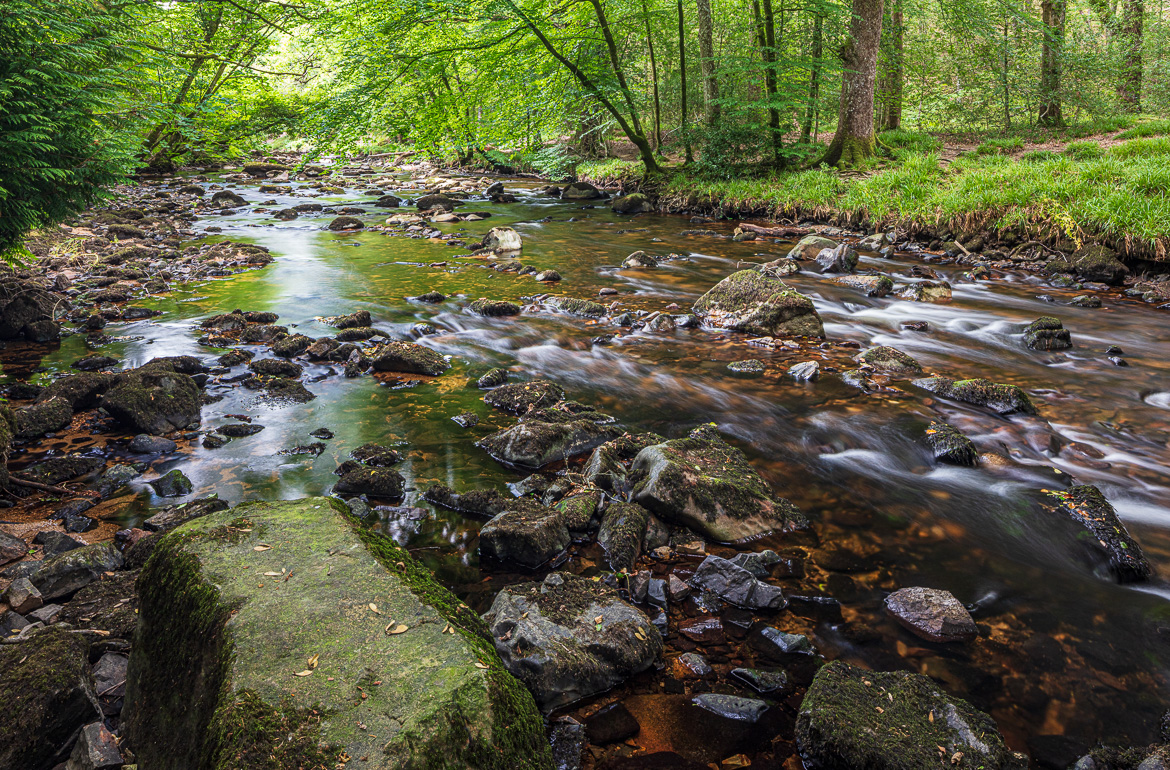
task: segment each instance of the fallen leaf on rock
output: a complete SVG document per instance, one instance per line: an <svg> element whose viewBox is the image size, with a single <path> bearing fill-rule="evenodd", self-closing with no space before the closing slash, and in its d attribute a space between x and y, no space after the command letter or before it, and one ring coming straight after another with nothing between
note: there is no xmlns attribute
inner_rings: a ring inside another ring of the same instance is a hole
<svg viewBox="0 0 1170 770"><path fill-rule="evenodd" d="M396 624L392 622L386 626L385 633L388 635L395 635L403 633L409 629L405 624Z"/></svg>
<svg viewBox="0 0 1170 770"><path fill-rule="evenodd" d="M253 550L259 552L270 550L272 547L264 544L261 544L254 547Z"/></svg>
<svg viewBox="0 0 1170 770"><path fill-rule="evenodd" d="M490 668L488 664L486 664L481 661L476 661L476 663L474 664L476 668L485 669L486 669Z"/></svg>
<svg viewBox="0 0 1170 770"><path fill-rule="evenodd" d="M312 671L310 670L306 670L293 674L298 677L303 677L311 675Z"/></svg>
<svg viewBox="0 0 1170 770"><path fill-rule="evenodd" d="M372 603L368 604L370 610L376 614L381 614L381 613L378 609L376 604Z"/></svg>

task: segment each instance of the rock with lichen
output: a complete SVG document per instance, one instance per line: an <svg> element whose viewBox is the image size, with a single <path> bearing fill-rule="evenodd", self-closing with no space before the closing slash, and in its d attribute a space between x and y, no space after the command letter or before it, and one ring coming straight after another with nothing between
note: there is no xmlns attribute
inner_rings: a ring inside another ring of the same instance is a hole
<svg viewBox="0 0 1170 770"><path fill-rule="evenodd" d="M1119 582L1137 582L1149 579L1153 571L1139 544L1134 540L1112 506L1096 486L1089 485L1077 485L1064 490L1048 492L1049 499L1056 503L1059 511L1084 528L1092 536L1084 541L1094 554L1105 559L1109 571Z"/></svg>
<svg viewBox="0 0 1170 770"><path fill-rule="evenodd" d="M976 464L978 457L978 451L973 442L956 428L942 421L933 420L925 431L926 441L933 453L936 460L957 465L972 466Z"/></svg>
<svg viewBox="0 0 1170 770"><path fill-rule="evenodd" d="M1068 349L1072 347L1071 335L1059 319L1049 316L1042 316L1028 326L1024 332L1024 342L1027 347L1034 350L1048 351Z"/></svg>
<svg viewBox="0 0 1170 770"><path fill-rule="evenodd" d="M946 377L936 376L915 380L913 384L941 397L989 408L1003 415L1019 413L1033 415L1037 414L1037 409L1025 391L1018 386L994 383L988 380L979 378L956 381Z"/></svg>
<svg viewBox="0 0 1170 770"><path fill-rule="evenodd" d="M446 371L452 365L443 355L427 347L413 343L400 341L391 341L380 346L372 357L372 365L375 371L409 373L436 376Z"/></svg>
<svg viewBox="0 0 1170 770"><path fill-rule="evenodd" d="M744 270L732 274L713 287L694 303L693 310L702 323L712 326L766 336L793 336L824 337L823 325L811 299L789 287L781 281L752 270Z"/></svg>
<svg viewBox="0 0 1170 770"><path fill-rule="evenodd" d="M526 412L518 424L481 439L476 445L506 464L530 468L537 468L584 453L619 435L620 431L612 425L613 418L589 406L566 400L553 406L534 409Z"/></svg>

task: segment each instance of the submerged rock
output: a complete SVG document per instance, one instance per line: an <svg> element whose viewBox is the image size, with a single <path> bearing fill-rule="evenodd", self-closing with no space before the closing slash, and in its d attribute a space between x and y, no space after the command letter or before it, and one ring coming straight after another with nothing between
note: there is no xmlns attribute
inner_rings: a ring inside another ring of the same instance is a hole
<svg viewBox="0 0 1170 770"><path fill-rule="evenodd" d="M389 539L359 530L337 503L323 497L295 501L252 503L197 519L163 537L140 577L140 614L129 666L124 723L141 767L194 766L208 757L212 765L252 770L273 766L334 766L345 753L372 770L411 767L423 757L442 757L441 763L460 766L544 770L552 764L542 722L530 695L504 671L477 616L439 585L406 551ZM285 580L263 578L265 569L289 576Z"/></svg>
<svg viewBox="0 0 1170 770"><path fill-rule="evenodd" d="M903 626L916 635L931 642L963 642L975 639L978 635L978 629L968 610L948 591L921 587L911 587L898 590L887 596L885 603L887 612Z"/></svg>
<svg viewBox="0 0 1170 770"><path fill-rule="evenodd" d="M1034 415L1038 413L1027 393L1017 386L993 383L985 379L972 379L955 381L945 377L937 376L915 380L913 384L939 396L967 403L990 408L1002 415L1020 413Z"/></svg>
<svg viewBox="0 0 1170 770"><path fill-rule="evenodd" d="M765 366L763 362L757 359L749 359L745 360L732 362L727 367L729 371L738 374L762 374L765 370Z"/></svg>
<svg viewBox="0 0 1170 770"><path fill-rule="evenodd" d="M925 432L926 440L937 460L958 465L974 466L978 458L978 451L973 442L957 429L947 423L936 420L930 423Z"/></svg>
<svg viewBox="0 0 1170 770"><path fill-rule="evenodd" d="M598 582L567 573L551 573L540 583L526 583L506 588L499 593L485 617L496 647L508 670L528 686L540 707L547 712L604 691L651 666L664 647L659 632L640 610L619 598L617 591Z"/></svg>
<svg viewBox="0 0 1170 770"><path fill-rule="evenodd" d="M665 521L685 526L718 541L730 542L774 531L785 531L807 526L803 515L788 501L774 496L770 488L749 464L743 454L722 439L712 423L695 429L687 438L671 440L641 450L633 462L630 477L634 484L631 498Z"/></svg>
<svg viewBox="0 0 1170 770"><path fill-rule="evenodd" d="M693 310L703 323L722 328L769 336L799 336L824 337L823 325L811 300L780 281L752 270L742 270L724 279L695 302Z"/></svg>
<svg viewBox="0 0 1170 770"><path fill-rule="evenodd" d="M802 703L796 725L797 747L809 770L835 770L839 768L865 768L869 770L915 770L944 766L965 770L1023 770L1028 763L1009 752L992 719L963 700L946 695L926 676L901 672L872 672L835 660L819 670Z"/></svg>
<svg viewBox="0 0 1170 770"><path fill-rule="evenodd" d="M1111 505L1097 487L1089 485L1077 485L1062 491L1052 491L1047 494L1058 503L1060 511L1085 528L1093 537L1085 541L1090 547L1104 554L1107 559L1110 572L1121 582L1145 581L1152 575L1152 569L1140 546L1131 536Z"/></svg>
<svg viewBox="0 0 1170 770"><path fill-rule="evenodd" d="M1030 324L1024 331L1024 341L1027 347L1034 350L1048 351L1070 349L1072 345L1070 332L1064 328L1062 322L1055 317L1043 316Z"/></svg>
<svg viewBox="0 0 1170 770"><path fill-rule="evenodd" d="M410 342L390 341L379 347L372 360L372 365L375 371L409 373L434 376L440 375L452 366L443 355L427 347Z"/></svg>

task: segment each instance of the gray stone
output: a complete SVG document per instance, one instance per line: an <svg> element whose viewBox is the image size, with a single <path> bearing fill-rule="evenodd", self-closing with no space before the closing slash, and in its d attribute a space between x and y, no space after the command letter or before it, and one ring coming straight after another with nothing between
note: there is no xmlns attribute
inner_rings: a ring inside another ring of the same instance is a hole
<svg viewBox="0 0 1170 770"><path fill-rule="evenodd" d="M139 434L132 439L129 445L130 451L141 454L163 454L172 452L177 449L177 442L163 437L153 436L146 434Z"/></svg>
<svg viewBox="0 0 1170 770"><path fill-rule="evenodd" d="M158 496L163 497L177 497L189 494L193 491L193 484L179 469L175 468L155 480L148 482Z"/></svg>
<svg viewBox="0 0 1170 770"><path fill-rule="evenodd" d="M181 504L166 507L159 510L142 523L142 528L148 531L159 531L168 530L195 518L211 513L227 509L229 505L227 501L214 497L208 497L189 501Z"/></svg>
<svg viewBox="0 0 1170 770"><path fill-rule="evenodd" d="M619 572L631 572L641 553L642 542L649 522L649 513L639 504L614 501L606 508L598 534L598 543L604 550L610 569Z"/></svg>
<svg viewBox="0 0 1170 770"><path fill-rule="evenodd" d="M658 260L642 251L636 251L627 256L622 263L622 268L629 269L654 268L658 267Z"/></svg>
<svg viewBox="0 0 1170 770"><path fill-rule="evenodd" d="M919 587L907 587L894 592L887 597L885 603L887 612L903 626L921 638L935 642L960 642L973 640L979 633L969 612L952 594L944 590Z"/></svg>
<svg viewBox="0 0 1170 770"><path fill-rule="evenodd" d="M787 254L787 258L794 260L810 260L815 258L823 249L835 249L838 245L835 241L816 235L809 235L802 238Z"/></svg>
<svg viewBox="0 0 1170 770"><path fill-rule="evenodd" d="M796 364L788 369L788 374L798 381L813 381L819 378L820 372L820 364L816 361L808 361Z"/></svg>
<svg viewBox="0 0 1170 770"><path fill-rule="evenodd" d="M816 255L815 262L817 271L821 273L852 273L858 264L859 256L854 248L847 244L842 244L830 249L823 249Z"/></svg>
<svg viewBox="0 0 1170 770"><path fill-rule="evenodd" d="M722 599L738 606L750 609L760 609L779 610L787 607L787 602L780 588L763 582L746 569L726 559L710 554L699 566L690 581L693 586L713 593Z"/></svg>
<svg viewBox="0 0 1170 770"><path fill-rule="evenodd" d="M761 700L731 695L715 693L706 693L695 696L692 700L694 705L726 719L745 722L754 724L762 717L765 711L769 708L768 704Z"/></svg>
<svg viewBox="0 0 1170 770"><path fill-rule="evenodd" d="M44 602L41 594L28 578L20 578L12 582L4 592L3 599L14 611L22 615L26 615L42 606Z"/></svg>
<svg viewBox="0 0 1170 770"><path fill-rule="evenodd" d="M27 544L21 539L0 530L0 565L6 564L21 558L28 552Z"/></svg>
<svg viewBox="0 0 1170 770"><path fill-rule="evenodd" d="M43 599L49 601L70 595L100 578L103 573L121 568L124 562L122 555L109 543L100 543L72 550L44 560L41 567L28 578L42 595Z"/></svg>

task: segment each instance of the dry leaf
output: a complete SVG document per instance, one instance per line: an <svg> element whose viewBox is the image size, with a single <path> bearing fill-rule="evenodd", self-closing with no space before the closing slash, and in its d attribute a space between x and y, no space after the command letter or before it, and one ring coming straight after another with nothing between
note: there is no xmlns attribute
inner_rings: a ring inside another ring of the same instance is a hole
<svg viewBox="0 0 1170 770"><path fill-rule="evenodd" d="M385 633L388 635L395 635L403 633L409 629L405 624L396 624L392 622L386 626Z"/></svg>
<svg viewBox="0 0 1170 770"><path fill-rule="evenodd" d="M261 544L254 547L253 550L259 552L270 550L272 547L264 544Z"/></svg>
<svg viewBox="0 0 1170 770"><path fill-rule="evenodd" d="M491 668L486 664L481 661L476 661L476 663L474 664L476 668L485 669Z"/></svg>
<svg viewBox="0 0 1170 770"><path fill-rule="evenodd" d="M603 622L603 616L597 616L594 622L599 624Z"/></svg>
<svg viewBox="0 0 1170 770"><path fill-rule="evenodd" d="M294 675L298 677L303 677L311 675L312 671L310 670L303 670L305 671L298 672Z"/></svg>
<svg viewBox="0 0 1170 770"><path fill-rule="evenodd" d="M281 573L272 571L267 572L263 573L264 576L269 577L279 577Z"/></svg>
<svg viewBox="0 0 1170 770"><path fill-rule="evenodd" d="M315 669L318 665L319 657L319 653L313 655L308 661L308 665L310 669Z"/></svg>
<svg viewBox="0 0 1170 770"><path fill-rule="evenodd" d="M370 610L376 614L381 614L377 607L377 605L373 603L368 604Z"/></svg>

